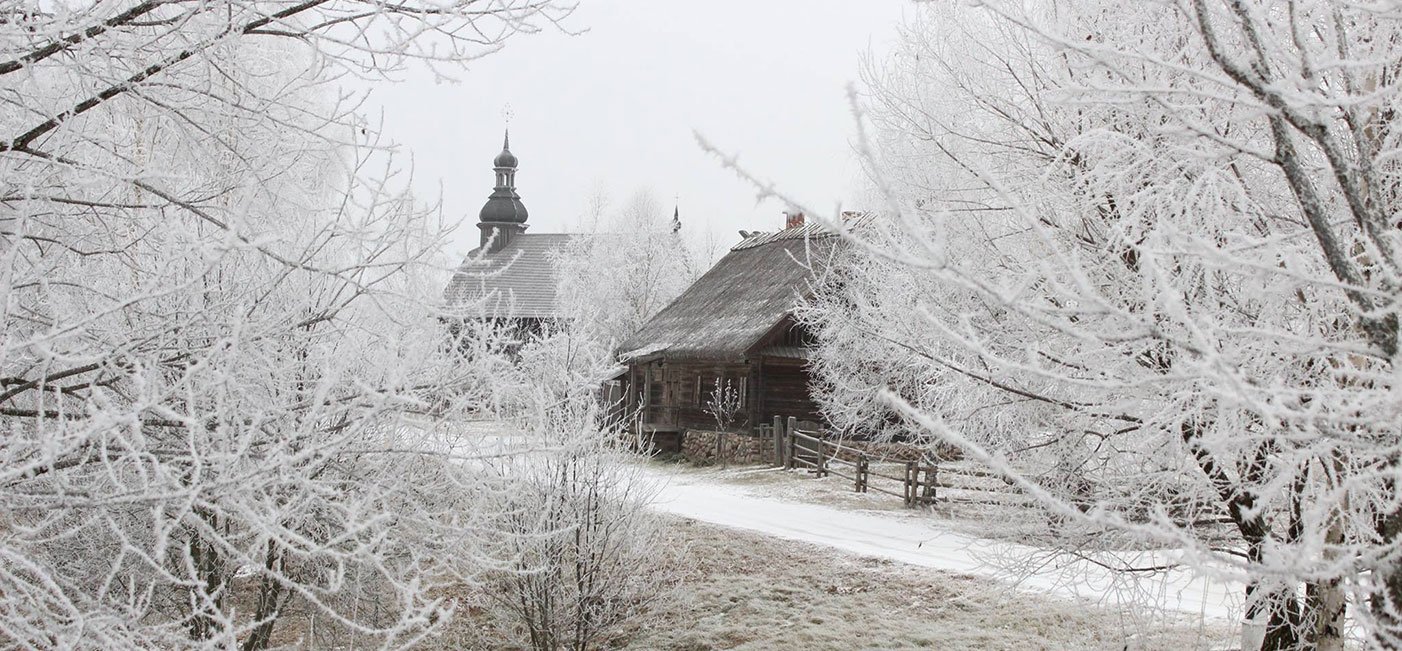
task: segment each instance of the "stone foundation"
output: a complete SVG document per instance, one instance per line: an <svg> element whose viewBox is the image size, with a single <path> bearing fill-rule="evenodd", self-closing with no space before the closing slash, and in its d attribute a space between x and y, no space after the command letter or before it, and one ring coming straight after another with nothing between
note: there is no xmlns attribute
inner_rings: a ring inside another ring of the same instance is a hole
<svg viewBox="0 0 1402 651"><path fill-rule="evenodd" d="M654 454L675 454L683 451L682 442L684 438L682 432L668 431L659 431L644 435L644 447Z"/></svg>
<svg viewBox="0 0 1402 651"><path fill-rule="evenodd" d="M773 462L774 452L774 445L772 437L763 437L726 432L721 433L704 431L688 430L683 434L682 449L682 456L692 462L702 463L769 464ZM717 436L720 440L720 454L717 456Z"/></svg>

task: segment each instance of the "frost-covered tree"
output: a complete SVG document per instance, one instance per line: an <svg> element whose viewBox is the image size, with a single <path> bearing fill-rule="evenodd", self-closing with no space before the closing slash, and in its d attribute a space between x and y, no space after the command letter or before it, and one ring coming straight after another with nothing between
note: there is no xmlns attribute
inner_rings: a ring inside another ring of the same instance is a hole
<svg viewBox="0 0 1402 651"><path fill-rule="evenodd" d="M0 344L0 557L0 632L19 646L51 648L265 648L298 642L278 625L290 611L384 647L406 646L434 630L453 610L435 588L470 576L474 553L472 496L481 486L428 444L438 428L408 422L467 378L457 359L441 350L437 321L424 305L440 229L372 166L375 137L332 83L340 75L382 76L416 59L449 66L494 50L508 36L557 15L550 3L521 1L380 4L350 1L262 2L159 1L8 4L0 12L0 226L0 285L5 335Z"/></svg>
<svg viewBox="0 0 1402 651"><path fill-rule="evenodd" d="M809 314L825 344L819 369L833 395L874 391L909 423L1012 476L1057 517L1127 534L1148 545L1182 547L1186 564L1232 568L1247 582L1247 619L1264 629L1264 648L1342 648L1346 602L1372 645L1402 647L1402 520L1396 387L1399 205L1395 126L1402 13L1389 5L1318 1L1167 0L1138 3L1045 1L924 6L892 55L870 69L873 140L863 144L890 228L858 239L846 277ZM880 342L865 360L855 344L864 336Z"/></svg>
<svg viewBox="0 0 1402 651"><path fill-rule="evenodd" d="M516 419L533 410L537 392L544 388L562 400L580 387L597 388L616 371L615 346L679 294L699 273L699 255L673 223L677 213L665 211L649 191L640 191L618 210L611 209L606 195L599 191L591 198L582 232L573 236L568 244L549 253L555 279L558 317L536 329L521 329L509 323L481 317L462 319L461 314L473 315L481 306L457 305L452 323L463 355L476 366L498 371L477 374L488 381L469 386L462 395L488 412Z"/></svg>
<svg viewBox="0 0 1402 651"><path fill-rule="evenodd" d="M675 211L667 211L650 191L643 190L636 193L617 210L610 211L606 203L596 199L593 211L599 215L588 224L591 231L578 238L559 254L556 265L561 283L559 293L562 310L576 334L596 342L609 353L618 342L635 332L645 322L669 303L703 272L706 261L688 241Z"/></svg>
<svg viewBox="0 0 1402 651"><path fill-rule="evenodd" d="M521 421L521 439L531 447L530 453L495 458L489 466L504 486L503 501L489 524L501 533L494 546L495 556L512 559L512 563L487 576L487 595L495 627L535 651L581 651L604 647L625 628L645 627L647 617L669 598L676 581L675 565L681 560L664 544L659 516L647 509L656 487L643 475L622 432L602 430L592 391L578 389L561 401L556 393L541 390Z"/></svg>
<svg viewBox="0 0 1402 651"><path fill-rule="evenodd" d="M645 625L648 614L668 599L677 560L665 548L657 515L647 510L654 488L634 463L637 442L603 416L609 406L599 404L599 387L614 369L613 346L628 309L664 298L641 295L621 286L635 281L624 273L629 264L613 247L645 244L658 233L642 231L586 234L557 256L561 305L570 316L524 339L508 355L498 350L497 359L509 357L509 371L491 377L502 400L496 413L506 419L514 443L526 453L498 455L483 462L485 475L502 488L486 526L497 533L492 555L512 562L487 574L484 593L492 630L536 651L580 651L608 646L621 630ZM657 213L624 211L630 219ZM634 273L647 273L652 267L643 266ZM677 245L670 237L662 245Z"/></svg>

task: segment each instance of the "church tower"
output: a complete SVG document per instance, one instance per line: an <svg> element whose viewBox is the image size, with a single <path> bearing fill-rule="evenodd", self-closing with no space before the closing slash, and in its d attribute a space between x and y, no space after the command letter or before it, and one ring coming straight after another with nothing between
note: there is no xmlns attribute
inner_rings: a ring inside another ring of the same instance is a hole
<svg viewBox="0 0 1402 651"><path fill-rule="evenodd" d="M480 247L486 247L490 244L489 252L499 251L517 235L525 233L528 214L515 188L514 179L519 160L509 151L509 130L505 135L503 150L494 158L493 167L496 177L496 186L479 214L478 226L481 231Z"/></svg>

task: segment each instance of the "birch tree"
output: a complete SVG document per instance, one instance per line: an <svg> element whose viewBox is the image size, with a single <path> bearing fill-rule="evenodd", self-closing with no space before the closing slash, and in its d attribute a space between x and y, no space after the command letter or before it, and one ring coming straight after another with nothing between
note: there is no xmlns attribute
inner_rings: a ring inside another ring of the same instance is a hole
<svg viewBox="0 0 1402 651"><path fill-rule="evenodd" d="M444 457L423 459L435 427L411 427L408 418L468 378L443 350L437 322L423 299L441 229L397 186L368 126L332 81L344 75L383 77L414 61L449 67L495 50L509 36L559 17L562 10L543 2L362 3L340 2L162 2L10 3L0 13L0 244L5 339L0 344L0 513L0 632L20 646L50 648L266 648L297 643L297 633L278 628L288 612L311 613L323 626L351 632L377 646L401 648L431 633L453 613L435 587L472 578L471 563L441 562L478 553L472 498L481 485ZM361 608L371 594L383 608Z"/></svg>
<svg viewBox="0 0 1402 651"><path fill-rule="evenodd" d="M1399 12L1390 6L1320 1L1166 0L1134 4L1044 2L925 7L890 58L870 68L873 139L862 144L895 234L863 238L844 284L809 313L825 342L824 380L836 387L884 383L883 402L919 428L1011 476L1054 515L1129 535L1145 545L1183 548L1183 561L1201 568L1229 567L1247 582L1245 615L1263 649L1343 648L1346 603L1372 646L1402 645L1396 386L1398 194L1395 158ZM842 356L858 332L883 342L864 379ZM891 385L902 364L919 370L914 386ZM1086 481L1056 481L1074 467Z"/></svg>

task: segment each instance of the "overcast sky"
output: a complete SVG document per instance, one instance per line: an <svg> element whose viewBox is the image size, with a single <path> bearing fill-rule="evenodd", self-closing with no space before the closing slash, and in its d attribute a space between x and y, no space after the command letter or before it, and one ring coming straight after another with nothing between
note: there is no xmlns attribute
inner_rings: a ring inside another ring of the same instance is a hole
<svg viewBox="0 0 1402 651"><path fill-rule="evenodd" d="M852 209L862 186L849 145L855 131L846 96L847 85L857 82L860 55L887 50L908 4L903 0L583 0L568 24L586 32L572 37L552 30L511 40L505 50L476 62L456 83L437 83L424 72L376 89L370 105L383 113L385 134L414 159L416 192L425 198L441 194L448 217L466 217L453 253L463 254L477 245L476 216L492 187L491 160L501 148L505 109L510 106L512 150L521 160L516 184L530 215L530 232L576 231L592 196L602 188L619 205L640 188L650 189L669 209L675 200L689 229L713 231L728 246L738 229L777 229L784 206L772 200L756 204L756 193L697 146L693 130L739 158L743 165L809 204L830 210L839 200Z"/></svg>

